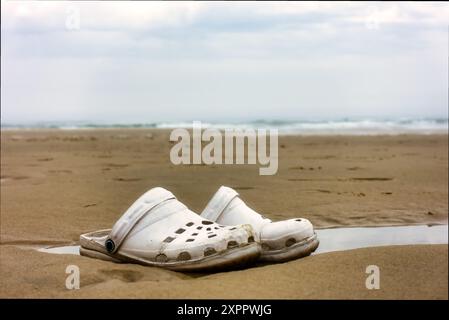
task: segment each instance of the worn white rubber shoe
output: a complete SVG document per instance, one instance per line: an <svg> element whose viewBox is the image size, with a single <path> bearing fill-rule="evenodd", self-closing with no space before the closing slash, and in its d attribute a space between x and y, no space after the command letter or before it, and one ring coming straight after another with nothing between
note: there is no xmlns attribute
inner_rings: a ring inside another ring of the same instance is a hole
<svg viewBox="0 0 449 320"><path fill-rule="evenodd" d="M185 205L178 201L172 193L162 188L154 188L142 195L123 215L115 224L112 229L102 230L80 235L80 255L116 262L130 262L182 271L200 271L219 268L236 267L257 260L261 250L259 245L255 240L255 233L250 225L223 226L206 219L189 210Z"/></svg>
<svg viewBox="0 0 449 320"><path fill-rule="evenodd" d="M250 224L254 229L256 233L256 241L261 243L262 251L259 259L263 261L280 262L287 261L309 255L318 247L319 241L312 225L309 220L302 218L298 218L275 222L271 221L250 208L239 198L239 194L234 190L228 187L222 186L215 194L201 214L203 218L225 225L246 224Z"/></svg>

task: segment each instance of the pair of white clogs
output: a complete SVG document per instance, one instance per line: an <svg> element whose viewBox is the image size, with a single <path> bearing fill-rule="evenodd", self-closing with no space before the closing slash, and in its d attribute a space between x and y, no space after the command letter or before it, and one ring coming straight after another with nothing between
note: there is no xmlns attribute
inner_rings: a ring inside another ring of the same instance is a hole
<svg viewBox="0 0 449 320"><path fill-rule="evenodd" d="M318 247L319 242L312 225L307 219L299 218L275 222L263 217L245 204L235 190L223 186L217 191L200 216L192 212L169 191L159 187L149 190L133 203L112 228L80 235L80 255L116 262L129 262L161 267L179 271L199 271L241 266L258 259L263 261L282 262L308 255Z"/></svg>

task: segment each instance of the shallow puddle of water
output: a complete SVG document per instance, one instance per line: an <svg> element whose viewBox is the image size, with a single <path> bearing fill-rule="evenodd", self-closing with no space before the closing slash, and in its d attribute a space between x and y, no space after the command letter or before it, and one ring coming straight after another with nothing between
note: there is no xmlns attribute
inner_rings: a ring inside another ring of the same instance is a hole
<svg viewBox="0 0 449 320"><path fill-rule="evenodd" d="M320 244L314 254L336 251L349 250L359 248L396 245L438 244L448 244L448 225L429 226L424 225L422 226L405 226L383 227L362 227L340 228L316 230Z"/></svg>
<svg viewBox="0 0 449 320"><path fill-rule="evenodd" d="M316 230L320 244L314 254L318 254L327 252L348 250L360 248L396 245L438 244L448 244L448 225L428 226L423 226L405 226L383 227L358 227L342 228L324 229ZM79 246L72 245L66 246L39 248L38 251L47 253L58 254L72 254L79 255Z"/></svg>
<svg viewBox="0 0 449 320"><path fill-rule="evenodd" d="M73 246L63 246L53 247L39 248L38 251L40 252L56 254L70 254L79 255L79 250L80 246L76 245L71 245Z"/></svg>

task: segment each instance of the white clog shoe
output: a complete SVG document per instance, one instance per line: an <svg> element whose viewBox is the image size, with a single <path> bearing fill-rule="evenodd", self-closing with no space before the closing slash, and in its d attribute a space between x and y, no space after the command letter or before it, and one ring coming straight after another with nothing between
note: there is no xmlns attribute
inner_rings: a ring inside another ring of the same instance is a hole
<svg viewBox="0 0 449 320"><path fill-rule="evenodd" d="M309 255L318 247L319 241L312 225L309 220L302 218L298 218L275 222L264 217L250 208L239 198L239 194L234 190L228 187L221 186L200 215L204 218L225 225L246 224L250 224L256 232L256 241L260 242L262 248L262 252L259 259L263 261L280 262L287 261Z"/></svg>
<svg viewBox="0 0 449 320"><path fill-rule="evenodd" d="M256 260L260 254L260 246L255 240L255 233L250 225L224 226L206 219L189 210L185 205L178 201L172 193L162 188L154 188L142 195L123 215L115 224L112 229L102 230L84 234L80 236L80 255L116 262L129 262L181 271L200 271L211 269L239 266Z"/></svg>

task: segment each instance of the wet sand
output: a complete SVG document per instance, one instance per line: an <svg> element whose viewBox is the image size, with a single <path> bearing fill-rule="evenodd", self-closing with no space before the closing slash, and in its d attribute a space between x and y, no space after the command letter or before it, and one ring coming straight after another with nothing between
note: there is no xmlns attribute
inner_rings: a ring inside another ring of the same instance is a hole
<svg viewBox="0 0 449 320"><path fill-rule="evenodd" d="M279 170L275 176L259 176L259 165L192 165L174 166L169 159L169 131L139 129L77 130L1 131L1 152L0 297L104 297L203 298L447 298L448 286L447 245L391 246L321 254L283 264L271 265L244 270L205 275L200 277L153 268L124 264L117 264L71 255L50 255L27 248L32 245L67 244L77 242L80 233L110 227L137 197L151 187L161 186L170 190L183 202L198 213L221 184L236 188L248 204L266 216L275 220L300 216L307 218L317 227L400 225L448 223L448 135L415 136L411 135L364 137L351 136L279 137ZM65 269L68 264L79 265L81 272L81 290L69 291L65 288ZM381 271L381 290L365 289L366 265L377 264Z"/></svg>

